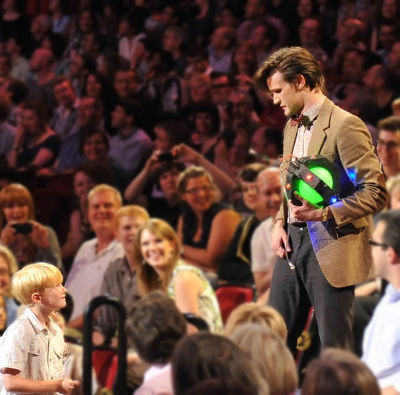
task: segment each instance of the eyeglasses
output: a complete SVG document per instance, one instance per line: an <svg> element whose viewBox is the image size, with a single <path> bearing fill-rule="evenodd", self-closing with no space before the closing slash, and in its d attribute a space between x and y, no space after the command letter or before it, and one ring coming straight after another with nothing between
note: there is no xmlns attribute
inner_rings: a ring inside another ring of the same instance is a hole
<svg viewBox="0 0 400 395"><path fill-rule="evenodd" d="M386 147L388 149L393 149L399 146L399 144L393 141L386 142L382 140L377 140L377 145L380 145Z"/></svg>
<svg viewBox="0 0 400 395"><path fill-rule="evenodd" d="M190 194L196 194L200 192L201 191L208 192L212 190L214 188L211 186L205 186L201 187L196 187L186 190L185 193Z"/></svg>
<svg viewBox="0 0 400 395"><path fill-rule="evenodd" d="M375 241L371 239L370 238L369 243L372 247L380 247L384 250L385 250L390 246L384 243L380 243Z"/></svg>

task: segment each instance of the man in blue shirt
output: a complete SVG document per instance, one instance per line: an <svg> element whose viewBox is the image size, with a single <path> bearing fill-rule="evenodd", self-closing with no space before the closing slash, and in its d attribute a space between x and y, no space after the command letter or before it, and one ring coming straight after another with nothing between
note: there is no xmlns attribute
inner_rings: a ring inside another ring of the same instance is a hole
<svg viewBox="0 0 400 395"><path fill-rule="evenodd" d="M400 394L400 210L391 210L383 213L379 216L370 242L372 249L373 262L376 276L388 281L385 293L375 310L371 320L365 332L363 342L363 354L362 359L369 367L377 378L383 395Z"/></svg>

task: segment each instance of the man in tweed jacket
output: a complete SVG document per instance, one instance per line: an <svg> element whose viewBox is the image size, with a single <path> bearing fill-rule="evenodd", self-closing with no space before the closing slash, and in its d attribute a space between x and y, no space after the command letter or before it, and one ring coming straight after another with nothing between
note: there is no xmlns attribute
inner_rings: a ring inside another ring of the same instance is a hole
<svg viewBox="0 0 400 395"><path fill-rule="evenodd" d="M340 169L340 201L320 209L299 197L301 206L294 205L291 200L283 202L274 227L272 245L279 258L273 274L269 303L282 313L288 328L288 343L293 352L310 308L314 307L322 347L351 347L351 323L355 284L366 279L371 265L371 255L368 243L369 233L369 217L384 207L387 199L384 177L367 128L360 119L336 106L324 94L324 78L317 60L305 49L298 47L289 47L278 50L267 59L258 71L256 77L257 82L272 95L274 102L282 107L286 116L290 117L284 131L284 147L282 167L282 180L285 185L287 166L292 157L303 157L313 155L323 155Z"/></svg>

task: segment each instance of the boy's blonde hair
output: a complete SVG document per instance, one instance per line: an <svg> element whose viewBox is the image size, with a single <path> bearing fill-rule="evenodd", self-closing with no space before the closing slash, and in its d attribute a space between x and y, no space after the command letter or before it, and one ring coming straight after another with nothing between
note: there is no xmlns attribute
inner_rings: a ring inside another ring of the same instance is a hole
<svg viewBox="0 0 400 395"><path fill-rule="evenodd" d="M12 291L14 296L21 304L28 305L32 305L32 295L36 292L42 293L45 288L57 286L58 284L62 283L63 279L62 273L60 271L56 266L46 263L40 262L27 265L12 276Z"/></svg>
<svg viewBox="0 0 400 395"><path fill-rule="evenodd" d="M115 228L117 229L119 225L119 223L122 217L132 217L136 219L140 219L144 221L148 221L150 218L149 214L148 214L147 210L140 206L136 205L128 205L120 208L118 210L115 216Z"/></svg>

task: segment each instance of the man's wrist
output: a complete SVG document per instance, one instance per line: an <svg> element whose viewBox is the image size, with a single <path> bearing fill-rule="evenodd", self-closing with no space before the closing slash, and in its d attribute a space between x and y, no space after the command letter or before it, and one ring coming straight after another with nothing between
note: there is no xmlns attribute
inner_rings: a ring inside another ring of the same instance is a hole
<svg viewBox="0 0 400 395"><path fill-rule="evenodd" d="M322 208L321 211L321 221L324 222L328 221L331 217L331 213L329 207L329 206Z"/></svg>

